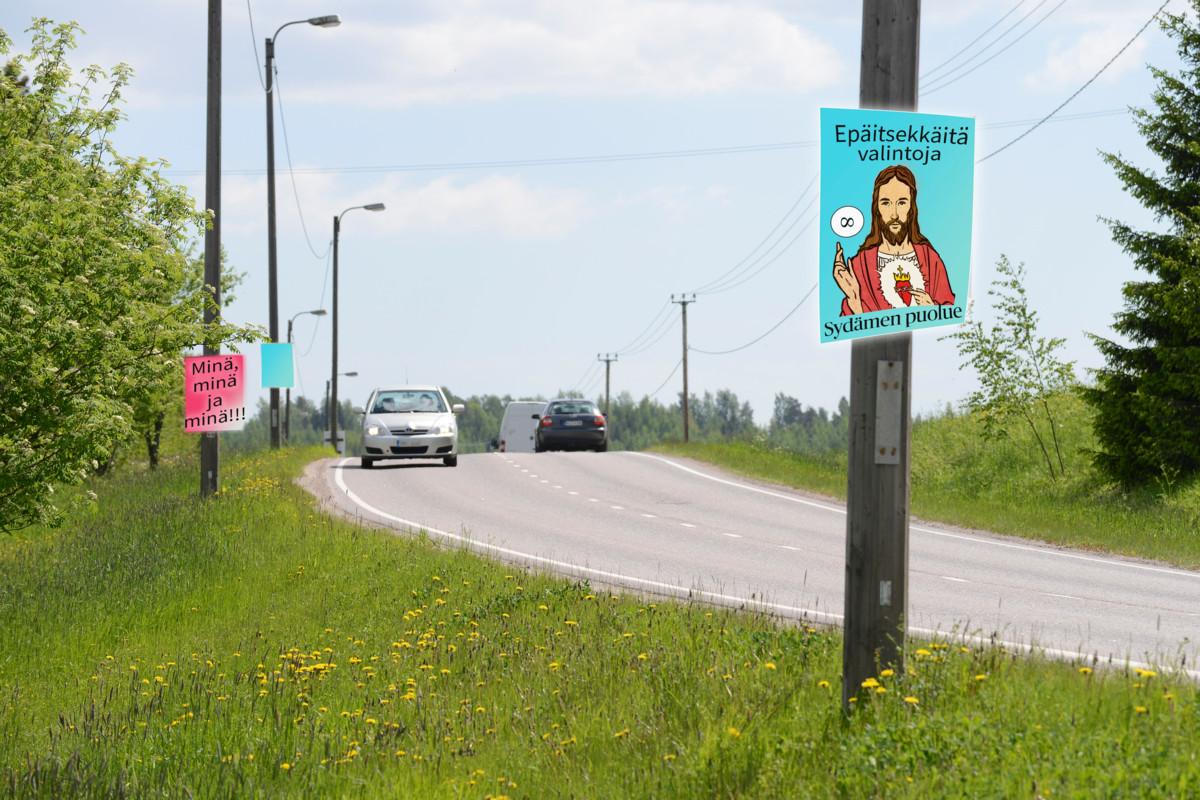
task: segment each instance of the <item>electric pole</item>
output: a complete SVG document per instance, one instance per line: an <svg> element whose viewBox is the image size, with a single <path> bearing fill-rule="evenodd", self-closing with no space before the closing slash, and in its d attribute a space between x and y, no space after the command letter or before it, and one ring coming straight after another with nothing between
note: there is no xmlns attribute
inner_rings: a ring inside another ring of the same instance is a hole
<svg viewBox="0 0 1200 800"><path fill-rule="evenodd" d="M853 340L851 348L851 367L843 672L842 705L848 710L863 681L887 667L902 673L908 598L909 531L912 344L910 332ZM863 0L860 82L860 108L915 110L917 98L920 0Z"/></svg>
<svg viewBox="0 0 1200 800"><path fill-rule="evenodd" d="M682 349L683 393L682 405L683 417L683 439L686 444L689 440L689 400L688 377L688 351L687 328L687 306L696 301L696 295L684 293L677 300L674 294L671 295L671 302L680 304L682 315Z"/></svg>
<svg viewBox="0 0 1200 800"><path fill-rule="evenodd" d="M611 363L618 360L617 353L609 353L607 354L597 354L597 360L605 363L605 399L604 414L607 419L609 414L610 404L610 377Z"/></svg>
<svg viewBox="0 0 1200 800"><path fill-rule="evenodd" d="M212 295L213 306L206 304L203 317L206 327L219 319L221 296L220 192L221 166L221 103L222 9L221 0L209 0L208 7L206 151L206 173L205 206L212 217L205 234L205 288ZM200 435L200 492L202 499L212 495L219 489L219 433L209 432ZM203 355L219 355L220 347L214 347L206 340Z"/></svg>

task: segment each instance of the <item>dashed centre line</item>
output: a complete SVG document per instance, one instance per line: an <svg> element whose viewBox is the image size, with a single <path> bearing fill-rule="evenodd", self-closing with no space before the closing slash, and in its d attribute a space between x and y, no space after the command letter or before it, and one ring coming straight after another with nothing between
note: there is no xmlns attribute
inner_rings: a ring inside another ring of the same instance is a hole
<svg viewBox="0 0 1200 800"><path fill-rule="evenodd" d="M580 495L578 491L571 490L567 492L570 495L575 496Z"/></svg>
<svg viewBox="0 0 1200 800"><path fill-rule="evenodd" d="M641 513L641 516L645 518L652 519L657 518L656 515L648 513Z"/></svg>
<svg viewBox="0 0 1200 800"><path fill-rule="evenodd" d="M964 583L968 583L969 581L965 579L949 576L940 576L945 580L953 582Z"/></svg>
<svg viewBox="0 0 1200 800"><path fill-rule="evenodd" d="M731 538L743 538L741 535L733 533L728 533L726 532L721 535Z"/></svg>
<svg viewBox="0 0 1200 800"><path fill-rule="evenodd" d="M684 527L691 528L696 528L697 526L693 524L684 522L681 522L680 525Z"/></svg>

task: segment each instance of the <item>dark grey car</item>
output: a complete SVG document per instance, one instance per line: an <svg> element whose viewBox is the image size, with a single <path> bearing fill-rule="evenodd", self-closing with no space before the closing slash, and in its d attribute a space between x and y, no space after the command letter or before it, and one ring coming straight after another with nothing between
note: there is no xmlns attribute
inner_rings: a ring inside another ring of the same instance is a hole
<svg viewBox="0 0 1200 800"><path fill-rule="evenodd" d="M557 399L549 402L541 414L533 416L539 420L535 436L535 452L543 452L549 450L576 450L587 449L602 452L608 449L607 420L592 401L580 399Z"/></svg>

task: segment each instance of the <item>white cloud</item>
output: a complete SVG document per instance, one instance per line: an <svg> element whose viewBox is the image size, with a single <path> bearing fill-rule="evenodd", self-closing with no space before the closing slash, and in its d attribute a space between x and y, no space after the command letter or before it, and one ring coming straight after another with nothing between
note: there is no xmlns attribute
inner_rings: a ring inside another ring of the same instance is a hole
<svg viewBox="0 0 1200 800"><path fill-rule="evenodd" d="M309 173L297 175L297 187L313 246L320 252L329 238L329 220L342 209L365 202L385 202L386 212L364 216L354 224L377 231L452 235L482 232L510 239L544 239L561 237L574 230L590 213L585 196L581 191L531 185L517 177L492 175L470 180L442 177L425 182L394 176L364 185L327 175ZM264 177L226 176L222 183L223 233L266 236L266 181ZM284 170L277 173L276 205L279 236L303 237L289 176ZM192 177L185 181L198 207L203 205L203 177Z"/></svg>
<svg viewBox="0 0 1200 800"><path fill-rule="evenodd" d="M1111 13L1100 15L1091 15L1080 21L1084 27L1066 36L1057 36L1050 41L1045 58L1039 68L1026 77L1025 84L1030 89L1055 90L1077 87L1090 78L1121 49L1145 22L1148 15L1140 11L1136 13ZM1112 82L1126 73L1142 68L1151 30L1147 30L1101 76L1100 81Z"/></svg>
<svg viewBox="0 0 1200 800"><path fill-rule="evenodd" d="M831 85L844 70L841 54L826 41L771 9L740 4L690 3L679 0L611 0L599 3L532 3L500 12L494 4L458 4L437 17L396 24L347 22L327 43L338 55L326 60L320 83L308 79L292 93L298 99L382 107L402 107L418 103L497 99L525 95L578 96L683 96L733 91L807 91ZM356 76L352 84L345 80L346 73Z"/></svg>

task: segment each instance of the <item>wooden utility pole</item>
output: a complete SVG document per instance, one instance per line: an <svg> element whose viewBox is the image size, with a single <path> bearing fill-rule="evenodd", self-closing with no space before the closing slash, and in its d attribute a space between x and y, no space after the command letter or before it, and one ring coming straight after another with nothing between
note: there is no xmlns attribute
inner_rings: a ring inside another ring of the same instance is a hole
<svg viewBox="0 0 1200 800"><path fill-rule="evenodd" d="M607 354L597 354L597 360L605 363L605 399L604 414L607 419L610 408L610 385L611 363L619 359L616 353L609 353Z"/></svg>
<svg viewBox="0 0 1200 800"><path fill-rule="evenodd" d="M902 673L907 607L912 349L910 332L854 340L851 349L850 425L844 622L843 705L847 710L865 680L887 666ZM860 108L915 110L917 98L920 0L863 0L860 84Z"/></svg>
<svg viewBox="0 0 1200 800"><path fill-rule="evenodd" d="M682 315L682 360L683 382L682 410L683 414L683 439L686 444L689 440L689 416L688 359L687 318L687 306L696 301L696 295L684 293L677 300L675 295L671 295L671 302L680 304Z"/></svg>
<svg viewBox="0 0 1200 800"><path fill-rule="evenodd" d="M208 0L206 172L205 206L213 216L205 234L205 286L215 302L215 308L205 306L204 321L207 326L219 319L221 296L220 190L221 186L221 103L222 7L221 0ZM214 432L200 434L200 497L209 497L219 489L219 434ZM206 341L203 355L219 355L220 348L210 346Z"/></svg>

